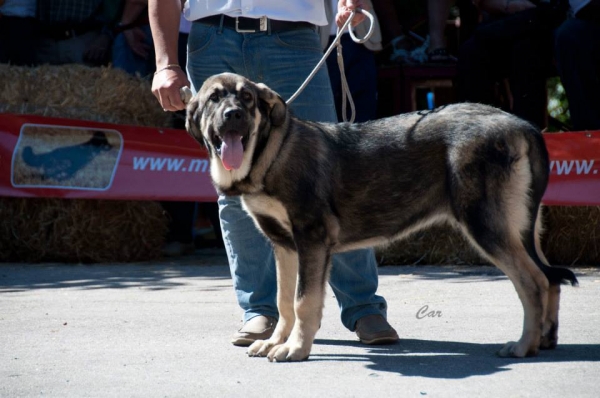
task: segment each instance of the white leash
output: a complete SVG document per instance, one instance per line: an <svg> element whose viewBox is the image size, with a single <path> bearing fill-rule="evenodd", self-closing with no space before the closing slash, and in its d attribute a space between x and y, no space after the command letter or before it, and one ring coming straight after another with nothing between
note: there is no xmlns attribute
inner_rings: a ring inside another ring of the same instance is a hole
<svg viewBox="0 0 600 398"><path fill-rule="evenodd" d="M356 37L353 30L349 29L350 35L353 41L360 44L366 42L371 36L373 32L374 22L374 18L372 14L362 9L357 9L352 11L350 16L343 26L338 28L336 37L319 62L295 93L285 103L289 104L296 99L309 83L323 65L335 46L337 46L337 59L340 73L342 88L342 108L343 120L347 122L346 109L346 102L350 102L351 112L350 124L355 120L355 107L348 84L346 79L343 61L342 50L342 46L340 42L341 37L346 29L353 19L357 12L361 12L370 19L370 26L368 31L364 38L360 38ZM187 104L192 96L191 90L187 87L183 87L179 90L183 102Z"/></svg>
<svg viewBox="0 0 600 398"><path fill-rule="evenodd" d="M336 37L319 62L296 92L285 102L289 104L296 99L309 83L323 65L335 46L337 46L337 55L338 65L340 69L340 73L342 86L342 112L344 121L348 121L346 118L346 102L349 101L351 108L351 114L350 123L354 122L355 114L355 108L347 82L343 63L342 48L340 41L342 35L355 16L356 12L360 12L369 18L370 22L369 30L364 38L357 38L352 29L348 30L353 41L360 44L366 42L371 36L373 32L374 22L374 18L372 14L362 9L357 9L352 11L350 16L343 26L338 28Z"/></svg>

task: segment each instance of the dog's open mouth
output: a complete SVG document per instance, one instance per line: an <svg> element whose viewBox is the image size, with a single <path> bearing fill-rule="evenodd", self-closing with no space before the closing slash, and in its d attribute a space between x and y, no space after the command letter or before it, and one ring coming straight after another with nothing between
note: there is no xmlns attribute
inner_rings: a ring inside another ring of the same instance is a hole
<svg viewBox="0 0 600 398"><path fill-rule="evenodd" d="M244 148L243 135L237 131L232 130L225 132L221 138L222 142L218 152L225 170L240 169L243 160Z"/></svg>

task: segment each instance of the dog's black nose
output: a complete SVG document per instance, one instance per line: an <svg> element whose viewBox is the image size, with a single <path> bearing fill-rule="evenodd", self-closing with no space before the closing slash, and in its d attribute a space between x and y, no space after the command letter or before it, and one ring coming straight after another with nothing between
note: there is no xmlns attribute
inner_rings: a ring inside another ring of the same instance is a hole
<svg viewBox="0 0 600 398"><path fill-rule="evenodd" d="M230 108L224 111L224 118L229 120L230 119L241 119L242 117L242 113L240 109L236 108Z"/></svg>

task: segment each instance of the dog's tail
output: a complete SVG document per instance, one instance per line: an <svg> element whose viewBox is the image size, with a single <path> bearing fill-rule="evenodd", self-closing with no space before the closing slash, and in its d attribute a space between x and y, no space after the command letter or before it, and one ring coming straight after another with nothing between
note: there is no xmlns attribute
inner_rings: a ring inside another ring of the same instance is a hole
<svg viewBox="0 0 600 398"><path fill-rule="evenodd" d="M578 285L577 279L574 273L568 269L559 267L554 267L550 266L541 251L539 240L539 234L542 229L542 225L535 225L541 222L541 201L548 184L550 171L549 164L549 156L542 133L537 129L530 125L527 135L529 143L529 149L528 154L531 171L531 175L536 177L531 179L530 186L530 201L529 205L530 223L530 228L523 236L523 242L530 256L545 275L552 285L556 285L564 283L569 283L574 286Z"/></svg>
<svg viewBox="0 0 600 398"><path fill-rule="evenodd" d="M35 154L30 146L26 146L23 150L22 153L22 157L24 162L28 165L34 167L40 167L42 164L41 157Z"/></svg>

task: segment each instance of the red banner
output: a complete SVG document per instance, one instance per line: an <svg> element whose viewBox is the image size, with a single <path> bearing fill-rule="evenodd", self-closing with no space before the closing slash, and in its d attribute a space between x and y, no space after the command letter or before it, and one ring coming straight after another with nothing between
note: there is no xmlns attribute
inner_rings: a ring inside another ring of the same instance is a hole
<svg viewBox="0 0 600 398"><path fill-rule="evenodd" d="M551 161L550 168L551 168L550 181L543 200L545 205L600 205L600 131L587 131L585 132L548 133L544 134Z"/></svg>
<svg viewBox="0 0 600 398"><path fill-rule="evenodd" d="M131 126L27 115L1 114L0 119L0 196L151 200L216 201L217 196L210 179L209 164L206 151L183 130Z"/></svg>
<svg viewBox="0 0 600 398"><path fill-rule="evenodd" d="M216 194L210 180L209 165L206 151L183 130L141 127L26 115L0 114L0 196L151 200L216 201ZM600 131L544 134L551 158L551 178L543 203L550 205L600 205Z"/></svg>

